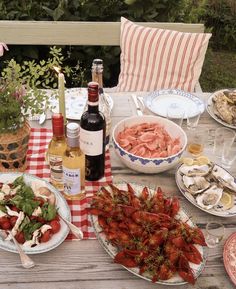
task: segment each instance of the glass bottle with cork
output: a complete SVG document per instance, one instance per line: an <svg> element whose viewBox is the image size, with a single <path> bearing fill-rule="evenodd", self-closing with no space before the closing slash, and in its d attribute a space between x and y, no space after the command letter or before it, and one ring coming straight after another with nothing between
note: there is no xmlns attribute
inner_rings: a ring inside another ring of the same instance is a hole
<svg viewBox="0 0 236 289"><path fill-rule="evenodd" d="M64 195L66 199L75 199L79 200L85 197L85 156L80 148L79 143L79 124L71 122L67 124L66 131L67 129L67 147L63 155L62 161L63 171Z"/></svg>
<svg viewBox="0 0 236 289"><path fill-rule="evenodd" d="M53 186L54 186L60 191L62 191L64 187L63 182L62 160L62 157L67 145L65 136L64 131L64 121L63 117L61 113L55 113L52 117L52 126L53 136L49 144L47 154L47 159L49 164L50 170L50 180Z"/></svg>
<svg viewBox="0 0 236 289"><path fill-rule="evenodd" d="M104 115L99 111L99 94L98 89L99 85L95 82L90 82L88 85L88 108L81 117L80 122L80 146L85 155L85 161L86 165L85 176L86 180L93 181L97 180L104 176L105 168L105 147L106 127L106 123Z"/></svg>
<svg viewBox="0 0 236 289"><path fill-rule="evenodd" d="M111 111L110 106L106 93L104 93L103 86L103 60L101 59L94 59L92 63L92 70L91 68L92 76L92 80L93 82L97 82L99 85L99 109L103 114L105 116L106 124L106 146L108 149L109 145L110 136L111 124Z"/></svg>

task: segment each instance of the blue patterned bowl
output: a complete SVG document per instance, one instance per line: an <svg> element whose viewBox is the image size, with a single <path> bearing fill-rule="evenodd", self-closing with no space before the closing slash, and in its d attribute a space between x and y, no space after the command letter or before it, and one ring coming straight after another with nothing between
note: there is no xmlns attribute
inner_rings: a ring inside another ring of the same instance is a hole
<svg viewBox="0 0 236 289"><path fill-rule="evenodd" d="M180 126L169 120L158 116L146 115L141 116L135 116L123 119L115 126L113 132L112 136L115 150L118 156L125 165L130 168L136 171L148 174L159 173L167 170L172 168L177 165L186 147L187 143L187 138L186 134ZM145 123L143 122L152 123L157 123L163 125L166 130L172 138L180 138L181 149L178 153L168 157L160 158L148 158L137 156L127 151L120 146L117 141L117 135L127 127L138 124Z"/></svg>

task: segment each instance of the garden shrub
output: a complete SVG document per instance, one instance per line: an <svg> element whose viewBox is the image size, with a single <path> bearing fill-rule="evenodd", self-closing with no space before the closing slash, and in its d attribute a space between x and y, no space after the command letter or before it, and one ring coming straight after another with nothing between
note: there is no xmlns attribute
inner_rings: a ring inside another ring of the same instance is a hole
<svg viewBox="0 0 236 289"><path fill-rule="evenodd" d="M77 21L119 21L121 16L127 17L128 19L137 21L180 22L204 23L208 31L212 32L213 36L210 42L210 46L214 49L236 50L236 0L133 0L46 0L20 0L0 0L0 19L5 20L32 20ZM78 61L81 68L81 78L67 80L67 85L72 86L84 85L91 79L90 68L92 60L99 57L103 59L105 64L104 75L104 82L105 86L112 86L116 85L119 73L119 63L120 48L116 47L62 46L63 54L66 60L65 63L70 65L75 66ZM15 57L18 62L35 59L36 60L45 59L49 52L49 47L41 46L11 46L10 51L1 58L0 67L3 68L3 61L10 58ZM206 63L213 65L212 60L206 59ZM211 51L206 58L211 58ZM225 76L223 79L232 79Z"/></svg>

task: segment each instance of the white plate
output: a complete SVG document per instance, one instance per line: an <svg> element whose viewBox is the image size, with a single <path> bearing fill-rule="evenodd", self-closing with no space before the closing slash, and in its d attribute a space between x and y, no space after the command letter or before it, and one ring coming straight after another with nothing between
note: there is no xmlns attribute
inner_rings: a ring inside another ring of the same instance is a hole
<svg viewBox="0 0 236 289"><path fill-rule="evenodd" d="M67 119L78 120L80 119L83 112L84 112L84 108L86 104L88 95L87 94L87 88L73 88L69 89L66 89L65 92L66 113L66 115ZM51 105L53 106L52 111L54 113L58 113L59 111L59 104L58 100L54 97L52 97L50 101ZM113 101L109 94L106 94L108 102L109 102L110 110L112 110L113 106Z"/></svg>
<svg viewBox="0 0 236 289"><path fill-rule="evenodd" d="M231 217L236 216L236 198L234 198L234 205L231 209L224 211L218 211L213 208L209 210L207 210L198 205L195 199L187 190L182 180L182 177L179 171L181 164L177 169L175 175L175 177L176 183L180 191L184 196L189 201L195 206L203 211L212 215L223 217ZM234 182L236 183L236 178L234 178ZM217 165L218 166L220 167L221 166Z"/></svg>
<svg viewBox="0 0 236 289"><path fill-rule="evenodd" d="M194 95L190 93L177 89L162 89L164 90L160 90L154 91L144 97L144 103L147 108L152 112L163 117L167 117L167 109L171 104L175 104L178 106L182 107L185 111L185 118L188 116L193 116L197 114L198 112L203 113L205 108L204 103L204 102Z"/></svg>
<svg viewBox="0 0 236 289"><path fill-rule="evenodd" d="M207 107L206 107L209 114L209 115L219 123L227 127L234 129L236 129L236 125L233 125L229 124L223 120L218 116L215 114L215 110L213 101L212 100L216 93L225 91L227 89L223 89L223 90L218 91L214 93L208 98L207 103Z"/></svg>
<svg viewBox="0 0 236 289"><path fill-rule="evenodd" d="M106 237L98 223L97 216L91 214L91 221L95 231L97 237L99 241L102 246L111 257L114 258L118 251L116 247L112 245L106 238ZM198 245L195 245L201 254L203 258L203 262L198 265L189 262L191 268L193 269L194 275L196 279L201 273L204 267L206 259L205 252L202 246ZM182 285L187 283L176 273L173 277L168 280L164 281L158 281L154 283L165 285ZM187 214L182 208L179 212L177 218L188 224L193 227L195 225ZM141 275L139 273L139 268L128 268L124 266L123 267L135 275L139 277L148 281L152 281L149 276ZM144 186L133 183L130 184L137 194L140 194ZM127 183L119 183L114 185L120 189L127 190ZM154 189L149 188L149 193L154 193Z"/></svg>
<svg viewBox="0 0 236 289"><path fill-rule="evenodd" d="M61 227L60 231L52 236L52 237L48 242L40 244L34 247L30 248L26 248L21 246L24 251L28 254L37 254L46 252L51 250L55 248L61 244L66 238L69 232L68 226L62 221L60 221ZM45 186L49 188L56 196L56 206L58 210L62 217L63 217L69 221L71 221L71 216L70 209L66 201L58 191L58 190L49 183L42 179L32 175L24 173L24 179L27 184L31 184L32 181L41 181L45 182ZM0 182L7 183L12 182L18 177L22 175L22 173L0 173ZM11 252L18 253L17 249L12 241L5 241L0 238L0 248Z"/></svg>

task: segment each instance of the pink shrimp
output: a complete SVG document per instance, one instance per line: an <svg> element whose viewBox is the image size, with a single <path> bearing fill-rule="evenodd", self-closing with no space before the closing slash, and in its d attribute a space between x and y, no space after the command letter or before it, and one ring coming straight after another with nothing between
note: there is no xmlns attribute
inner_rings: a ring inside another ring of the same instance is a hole
<svg viewBox="0 0 236 289"><path fill-rule="evenodd" d="M132 127L127 127L117 135L117 141L122 148L135 155L147 158L164 158L178 153L181 149L180 138L172 138L162 125L155 123L143 123L139 124L130 126Z"/></svg>

